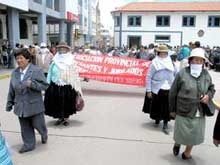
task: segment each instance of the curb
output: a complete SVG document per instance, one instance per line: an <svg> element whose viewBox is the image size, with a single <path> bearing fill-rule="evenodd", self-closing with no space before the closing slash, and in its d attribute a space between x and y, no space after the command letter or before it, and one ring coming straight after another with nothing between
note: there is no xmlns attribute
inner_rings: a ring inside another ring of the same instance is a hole
<svg viewBox="0 0 220 165"><path fill-rule="evenodd" d="M10 74L3 74L1 75L0 76L0 80L7 78L11 77L10 76Z"/></svg>

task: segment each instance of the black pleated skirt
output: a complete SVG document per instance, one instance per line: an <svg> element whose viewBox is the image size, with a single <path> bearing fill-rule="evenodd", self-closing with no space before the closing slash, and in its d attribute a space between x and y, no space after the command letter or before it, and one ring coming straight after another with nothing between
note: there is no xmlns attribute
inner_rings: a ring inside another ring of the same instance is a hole
<svg viewBox="0 0 220 165"><path fill-rule="evenodd" d="M45 93L44 106L45 104L45 114L54 118L67 118L71 115L76 113L75 102L76 96L76 92L74 88L70 85L59 86L52 82L48 88Z"/></svg>
<svg viewBox="0 0 220 165"><path fill-rule="evenodd" d="M160 120L169 121L170 119L169 104L168 100L169 90L162 90L162 89L156 94L152 93L152 98L148 98L147 96L147 92L146 91L145 98L145 99L142 111L145 113L146 113L150 114L150 118L156 120Z"/></svg>

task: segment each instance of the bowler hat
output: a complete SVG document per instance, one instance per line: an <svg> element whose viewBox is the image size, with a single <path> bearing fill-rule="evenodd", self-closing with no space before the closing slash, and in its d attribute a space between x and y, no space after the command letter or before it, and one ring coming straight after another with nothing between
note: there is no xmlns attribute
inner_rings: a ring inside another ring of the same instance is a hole
<svg viewBox="0 0 220 165"><path fill-rule="evenodd" d="M60 42L59 43L56 47L59 48L65 48L71 50L71 47L67 45L67 43L62 41Z"/></svg>
<svg viewBox="0 0 220 165"><path fill-rule="evenodd" d="M156 50L157 52L162 53L168 53L168 47L165 45L159 45L158 49L157 47Z"/></svg>

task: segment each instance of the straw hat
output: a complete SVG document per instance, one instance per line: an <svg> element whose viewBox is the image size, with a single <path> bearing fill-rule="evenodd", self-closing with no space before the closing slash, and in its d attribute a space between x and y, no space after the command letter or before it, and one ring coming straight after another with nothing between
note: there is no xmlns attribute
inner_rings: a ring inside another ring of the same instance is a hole
<svg viewBox="0 0 220 165"><path fill-rule="evenodd" d="M156 50L157 52L162 53L168 53L168 51L169 51L167 46L165 45L159 45L158 49L157 47Z"/></svg>
<svg viewBox="0 0 220 165"><path fill-rule="evenodd" d="M56 47L59 48L65 48L69 50L71 50L71 47L67 45L67 43L62 41L60 42L59 43Z"/></svg>

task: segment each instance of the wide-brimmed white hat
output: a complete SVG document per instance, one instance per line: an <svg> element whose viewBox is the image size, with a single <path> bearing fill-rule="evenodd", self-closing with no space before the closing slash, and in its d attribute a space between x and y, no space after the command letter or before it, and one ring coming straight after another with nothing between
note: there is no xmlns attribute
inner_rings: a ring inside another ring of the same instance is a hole
<svg viewBox="0 0 220 165"><path fill-rule="evenodd" d="M198 57L203 58L206 62L207 60L207 58L205 56L205 50L201 48L196 48L192 50L189 57L188 58L189 61L192 57Z"/></svg>

